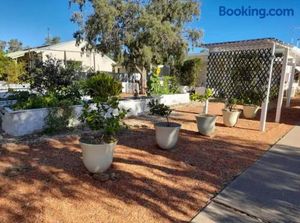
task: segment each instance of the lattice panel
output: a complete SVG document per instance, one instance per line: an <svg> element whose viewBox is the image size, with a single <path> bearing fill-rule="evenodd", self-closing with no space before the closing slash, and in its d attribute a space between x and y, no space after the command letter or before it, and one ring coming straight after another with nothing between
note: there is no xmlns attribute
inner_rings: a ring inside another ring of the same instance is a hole
<svg viewBox="0 0 300 223"><path fill-rule="evenodd" d="M224 98L236 98L241 99L245 97L249 91L254 90L258 93L263 100L266 96L271 58L271 49L257 49L253 50L241 50L221 52L213 52L209 54L207 72L207 87L215 89L215 97ZM274 60L272 80L271 83L271 91L270 98L274 98L278 95L282 65L282 55L277 55Z"/></svg>

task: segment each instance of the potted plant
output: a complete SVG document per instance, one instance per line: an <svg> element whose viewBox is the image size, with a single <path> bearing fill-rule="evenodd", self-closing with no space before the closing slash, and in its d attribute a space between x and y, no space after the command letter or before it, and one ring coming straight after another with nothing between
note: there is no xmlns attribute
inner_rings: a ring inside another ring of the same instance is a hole
<svg viewBox="0 0 300 223"><path fill-rule="evenodd" d="M181 125L177 123L171 122L169 122L169 117L172 111L169 106L162 104L156 99L149 102L148 105L150 109L150 113L153 115L157 115L166 118L167 122L159 122L155 124L156 140L160 148L168 150L169 149L173 148L176 144L178 140L179 131L181 127Z"/></svg>
<svg viewBox="0 0 300 223"><path fill-rule="evenodd" d="M213 95L213 93L212 89L208 88L205 91L204 95L201 95L197 93L192 94L191 96L191 100L202 102L205 102L205 106L204 107L203 112L196 116L196 120L199 133L200 133L203 135L209 135L213 133L215 129L216 116L214 115L207 114L207 110L208 102L209 98Z"/></svg>
<svg viewBox="0 0 300 223"><path fill-rule="evenodd" d="M243 113L244 117L250 119L255 118L258 111L260 107L259 106L262 100L260 100L260 94L254 90L250 91L249 91L244 95L248 95L243 99Z"/></svg>
<svg viewBox="0 0 300 223"><path fill-rule="evenodd" d="M225 126L231 127L235 126L237 122L241 112L239 109L236 109L237 99L233 98L229 99L228 99L225 104L225 108L222 110L223 114L223 121Z"/></svg>
<svg viewBox="0 0 300 223"><path fill-rule="evenodd" d="M109 168L112 162L114 149L117 143L116 133L122 128L121 120L125 117L127 111L118 107L119 103L118 96L120 94L122 87L118 81L108 74L104 73L99 73L86 80L83 84L83 88L86 94L92 98L92 104L85 103L81 117L82 121L88 125L90 129L95 131L95 134L87 134L81 137L80 142L83 154L83 162L85 166L90 172L95 173L103 172Z"/></svg>

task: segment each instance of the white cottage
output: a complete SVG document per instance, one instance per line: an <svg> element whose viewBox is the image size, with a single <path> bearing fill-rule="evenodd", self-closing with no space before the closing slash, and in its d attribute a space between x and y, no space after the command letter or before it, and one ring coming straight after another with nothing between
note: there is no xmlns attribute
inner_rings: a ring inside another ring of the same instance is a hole
<svg viewBox="0 0 300 223"><path fill-rule="evenodd" d="M92 52L82 52L81 48L86 44L83 41L78 47L76 44L76 40L69 41L60 43L52 45L37 47L25 50L9 53L6 55L11 58L18 60L25 56L26 53L33 52L37 53L43 61L47 60L48 55L49 56L56 59L61 60L65 62L70 61L76 61L81 63L82 67L86 70L92 69L98 71L113 72L113 66L117 63L106 55L100 53Z"/></svg>

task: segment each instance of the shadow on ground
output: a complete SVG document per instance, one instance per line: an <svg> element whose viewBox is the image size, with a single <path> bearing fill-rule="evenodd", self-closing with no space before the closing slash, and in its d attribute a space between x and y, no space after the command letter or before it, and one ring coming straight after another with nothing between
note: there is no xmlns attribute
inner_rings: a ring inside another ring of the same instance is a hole
<svg viewBox="0 0 300 223"><path fill-rule="evenodd" d="M2 174L0 178L0 222L9 222L102 222L187 222L219 191L263 154L265 150L291 127L277 125L273 128L278 130L280 134L254 132L248 133L248 129L228 128L218 125L216 135L212 138L203 136L195 132L194 114L199 107L191 107L189 113L185 114L185 110L179 108L177 112L182 116L175 116L174 121L178 117L183 125L178 143L175 149L171 151L160 150L157 146L154 139L155 135L154 130L144 117L133 119L144 124L131 129L121 135L115 153L113 167L108 171L116 173L117 179L104 182L94 180L84 167L82 163L78 137L72 137L54 138L28 145L23 143L7 143L1 145L0 154L0 170ZM294 117L299 117L299 106L294 107L287 111L290 115L286 122L292 125ZM257 121L243 120L239 127L243 128L246 126L251 129L257 125Z"/></svg>

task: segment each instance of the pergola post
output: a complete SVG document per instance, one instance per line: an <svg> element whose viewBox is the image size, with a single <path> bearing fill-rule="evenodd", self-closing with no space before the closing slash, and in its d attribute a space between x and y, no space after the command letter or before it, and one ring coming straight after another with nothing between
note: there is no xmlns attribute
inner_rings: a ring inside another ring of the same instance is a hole
<svg viewBox="0 0 300 223"><path fill-rule="evenodd" d="M271 84L272 79L273 65L275 57L275 43L273 43L272 48L271 61L269 71L269 76L268 80L267 91L266 96L264 102L263 102L261 107L262 107L261 111L260 124L260 131L265 131L266 122L269 99Z"/></svg>
<svg viewBox="0 0 300 223"><path fill-rule="evenodd" d="M288 57L289 51L287 47L284 52L282 67L281 78L280 83L280 87L278 97L276 112L276 115L275 122L279 123L280 122L281 112L282 105L283 101L284 91L284 86L286 74L286 70L288 61Z"/></svg>
<svg viewBox="0 0 300 223"><path fill-rule="evenodd" d="M289 84L287 92L287 96L286 107L290 107L290 103L291 99L292 89L294 81L295 72L296 68L296 64L295 61L293 61L292 68L289 80Z"/></svg>

